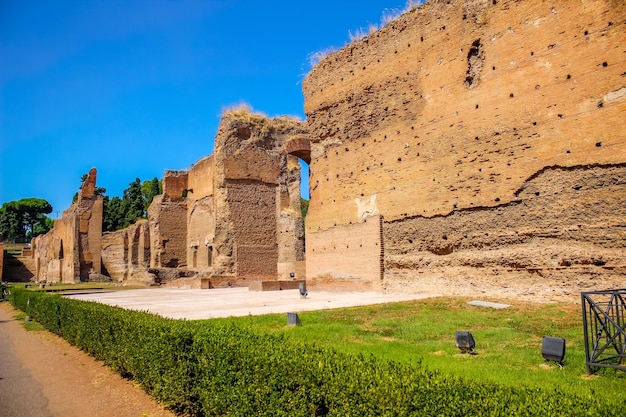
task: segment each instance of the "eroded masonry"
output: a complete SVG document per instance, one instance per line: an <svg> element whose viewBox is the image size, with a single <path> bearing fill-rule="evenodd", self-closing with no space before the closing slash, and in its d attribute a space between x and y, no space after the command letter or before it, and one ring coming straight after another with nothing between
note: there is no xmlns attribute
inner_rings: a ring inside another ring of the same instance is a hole
<svg viewBox="0 0 626 417"><path fill-rule="evenodd" d="M574 292L580 289L626 286L626 5L618 1L561 2L529 1L430 1L323 59L303 81L306 122L252 115L225 115L215 139L215 153L196 162L188 171L166 171L163 181L164 193L150 206L149 219L120 232L101 236L102 271L92 255L73 262L81 277L88 268L122 281L161 282L184 276L205 277L208 286L287 280L292 271L312 288L463 292L463 288L502 293L512 289L519 295L548 289ZM48 266L39 268L38 280L64 276L65 258L86 245L81 243L58 254L59 230L46 239ZM310 205L306 222L306 269L299 203L300 174L297 156L310 164ZM87 226L69 218L60 222L81 231ZM82 218L78 206L67 215ZM86 242L75 230L74 242Z"/></svg>
<svg viewBox="0 0 626 417"><path fill-rule="evenodd" d="M101 230L89 230L88 239L76 232L86 202L96 201L88 212L102 221L102 197L94 197L95 169L90 172L88 186L83 185L78 202L67 211L49 234L38 238L36 245L41 251L35 256L41 260L36 275L38 280L54 282L73 282L84 281L104 275L121 282L151 284L172 281L178 278L195 278L185 284L208 287L234 285L267 285L264 281L278 283L304 279L304 240L300 204L300 168L298 158L308 159L309 144L304 123L287 117L271 119L243 110L227 112L222 119L215 139L214 154L198 160L188 171L166 171L163 178L163 194L155 198L149 208L147 220L141 220L125 229L102 235ZM59 261L73 257L74 244L85 241L98 248L98 262L80 263L81 274L57 273Z"/></svg>
<svg viewBox="0 0 626 417"><path fill-rule="evenodd" d="M626 283L626 5L613 1L569 2L522 1L431 1L372 34L323 59L302 83L311 144L310 206L307 221L307 280L313 284L407 291L459 291L468 288L502 291L515 287L517 293L622 286Z"/></svg>

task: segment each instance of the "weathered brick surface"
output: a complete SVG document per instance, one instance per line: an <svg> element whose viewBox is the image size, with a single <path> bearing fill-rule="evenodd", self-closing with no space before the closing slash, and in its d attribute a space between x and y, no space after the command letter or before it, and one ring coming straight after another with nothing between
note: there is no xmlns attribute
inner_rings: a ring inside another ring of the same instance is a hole
<svg viewBox="0 0 626 417"><path fill-rule="evenodd" d="M626 5L616 1L566 2L522 1L432 1L368 36L323 59L302 82L311 141L311 200L307 222L307 259L312 254L311 236L341 226L349 227L371 214L384 216L385 286L396 290L423 285L430 279L461 280L458 267L468 276L498 276L510 272L515 283L541 272L546 278L562 278L564 270L555 267L571 268L571 275L600 276L606 285L623 284L626 241L623 210L626 187L621 180L626 160L626 85L624 81L626 25ZM607 260L603 266L591 259Z"/></svg>
<svg viewBox="0 0 626 417"><path fill-rule="evenodd" d="M34 280L44 282L55 282L72 283L89 280L89 273L101 274L101 259L100 254L101 248L103 204L102 197L94 194L96 183L96 169L92 168L89 172L78 193L78 200L68 209L64 211L61 218L55 221L53 229L46 234L36 237L33 242L35 265L35 275Z"/></svg>

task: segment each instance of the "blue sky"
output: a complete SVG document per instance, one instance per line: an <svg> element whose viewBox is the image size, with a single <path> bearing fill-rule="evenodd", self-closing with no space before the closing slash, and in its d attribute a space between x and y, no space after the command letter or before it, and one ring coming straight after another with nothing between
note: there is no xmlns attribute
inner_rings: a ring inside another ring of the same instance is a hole
<svg viewBox="0 0 626 417"><path fill-rule="evenodd" d="M72 197L79 187L81 175L96 167L98 171L97 185L106 188L109 196L121 196L131 181L161 178L165 169L188 169L191 164L213 152L213 143L222 110L242 102L269 116L290 115L304 119L304 100L301 83L311 68L310 55L331 48L340 48L349 42L350 34L368 30L371 25L380 26L384 16L396 14L407 6L406 0L371 1L321 0L313 2L282 1L138 0L66 0L60 1L0 0L0 203L31 197L45 198L53 205L53 219L70 206Z"/></svg>

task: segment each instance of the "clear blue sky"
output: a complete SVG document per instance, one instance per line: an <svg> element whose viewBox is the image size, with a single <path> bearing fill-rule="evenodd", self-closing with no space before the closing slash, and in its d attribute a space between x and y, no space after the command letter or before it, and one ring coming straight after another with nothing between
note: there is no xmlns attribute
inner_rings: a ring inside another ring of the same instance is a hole
<svg viewBox="0 0 626 417"><path fill-rule="evenodd" d="M349 42L350 34L369 30L370 25L380 26L384 16L396 14L407 7L406 0L355 1L349 0L318 0L313 2L244 0L211 1L207 0L0 0L0 203L31 197L45 198L53 205L53 219L70 206L72 197L79 187L81 175L96 167L98 171L97 185L106 188L109 196L121 196L131 181L161 178L165 169L188 169L191 164L213 152L213 143L222 110L242 102L269 116L290 115L304 119L302 81L311 68L310 55L331 48L339 49Z"/></svg>

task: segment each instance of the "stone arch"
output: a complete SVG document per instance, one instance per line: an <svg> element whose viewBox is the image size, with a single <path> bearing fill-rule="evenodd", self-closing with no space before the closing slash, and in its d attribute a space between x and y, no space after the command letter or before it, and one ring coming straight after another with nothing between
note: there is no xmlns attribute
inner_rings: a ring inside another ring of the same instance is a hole
<svg viewBox="0 0 626 417"><path fill-rule="evenodd" d="M288 154L296 156L304 161L310 165L311 159L311 143L309 139L304 137L298 137L293 139L286 142L284 148L285 154Z"/></svg>

